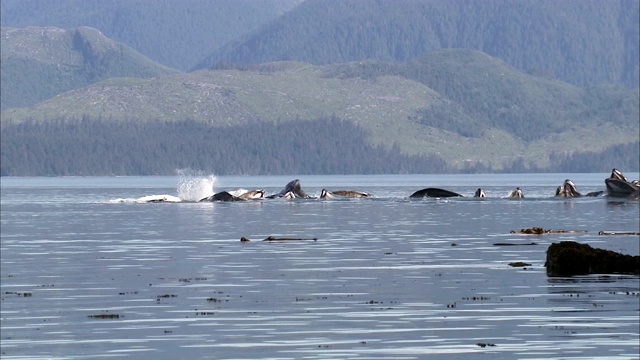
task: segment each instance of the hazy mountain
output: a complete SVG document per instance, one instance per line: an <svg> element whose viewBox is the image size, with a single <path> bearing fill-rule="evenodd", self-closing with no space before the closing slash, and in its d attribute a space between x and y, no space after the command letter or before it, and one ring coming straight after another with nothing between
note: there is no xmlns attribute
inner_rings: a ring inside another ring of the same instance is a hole
<svg viewBox="0 0 640 360"><path fill-rule="evenodd" d="M244 126L256 121L278 124L331 117L346 120L365 130L366 142L373 146L396 147L405 154L424 156L437 155L456 168L479 163L498 169L518 159L542 167L549 166L553 160L548 157L553 153L576 153L582 151L601 151L612 146L638 141L639 91L612 87L583 89L561 82L528 75L517 70L499 59L471 50L438 50L414 61L403 63L362 62L317 66L304 63L274 63L241 69L206 70L147 79L124 78L110 79L60 95L27 109L10 109L2 112L2 124L17 123L27 120L67 122L82 119L129 123L191 121L224 128ZM167 140L177 141L167 134Z"/></svg>
<svg viewBox="0 0 640 360"><path fill-rule="evenodd" d="M2 0L1 4L2 41L1 78L2 175L163 174L183 166L222 174L297 173L384 173L447 171L609 171L611 167L637 169L640 108L639 74L639 0L524 0L450 1L428 0L263 0L178 1L78 0ZM186 73L156 63L149 58L186 70L200 61L199 70ZM46 27L23 27L34 23Z"/></svg>
<svg viewBox="0 0 640 360"><path fill-rule="evenodd" d="M0 63L1 68L0 91L0 103L2 109L13 107L26 107L69 90L81 87L104 79L116 77L151 77L180 72L157 63L145 57L126 45L113 41L94 28L84 27L66 30L52 27L29 27L25 28L1 28L2 49Z"/></svg>
<svg viewBox="0 0 640 360"><path fill-rule="evenodd" d="M404 61L418 57L430 50L445 48L463 48L479 50L501 59L523 71L580 85L623 84L633 87L639 87L640 21L640 0L606 0L592 1L570 0L495 0L479 1L457 0L355 0L345 1L323 0L308 0L260 30L229 44L216 51L198 65L198 69L211 67L221 62L242 63L259 63L283 60L292 60L320 64L340 63L363 60Z"/></svg>
<svg viewBox="0 0 640 360"><path fill-rule="evenodd" d="M86 26L97 28L108 37L128 45L155 61L174 68L186 70L191 68L222 45L242 35L255 31L265 24L299 4L301 0L141 0L2 0L0 3L1 27L51 26L68 29Z"/></svg>

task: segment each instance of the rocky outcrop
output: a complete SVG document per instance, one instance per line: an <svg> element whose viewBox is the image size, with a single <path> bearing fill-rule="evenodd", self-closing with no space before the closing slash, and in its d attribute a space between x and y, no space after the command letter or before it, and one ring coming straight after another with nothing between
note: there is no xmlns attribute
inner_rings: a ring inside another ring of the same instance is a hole
<svg viewBox="0 0 640 360"><path fill-rule="evenodd" d="M563 242L551 244L547 250L547 255L545 264L548 276L566 276L592 274L612 274L616 273L631 274L640 274L640 256L627 255L604 249L594 248L586 244L581 244L571 241L563 241Z"/></svg>

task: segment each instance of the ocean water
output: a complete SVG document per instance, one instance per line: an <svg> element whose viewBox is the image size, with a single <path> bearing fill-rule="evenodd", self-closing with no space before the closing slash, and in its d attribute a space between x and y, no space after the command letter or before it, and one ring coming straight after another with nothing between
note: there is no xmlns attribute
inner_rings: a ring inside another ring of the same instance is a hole
<svg viewBox="0 0 640 360"><path fill-rule="evenodd" d="M582 192L604 190L604 174L518 174L510 175L432 175L224 177L185 175L166 177L1 178L1 310L1 359L88 359L95 358L186 359L454 359L470 357L488 359L637 359L640 349L640 280L639 276L605 274L569 277L547 277L544 265L547 247L554 242L571 240L632 255L640 255L640 238L636 235L598 235L599 231L640 232L640 202L606 197L561 199L553 197L556 188L569 176ZM263 189L269 194L277 193L293 178L299 178L306 193L318 196L322 188L363 190L374 194L374 199L275 199L225 203L199 203L194 201L220 191ZM464 198L408 200L411 193L426 187L440 187L463 194ZM510 231L533 227L582 231L525 236ZM526 196L520 200L505 198L518 185ZM267 236L307 239L296 241L264 242ZM472 199L476 187L484 188L486 199ZM511 267L511 262L526 262L525 267ZM147 202L164 197L168 202Z"/></svg>

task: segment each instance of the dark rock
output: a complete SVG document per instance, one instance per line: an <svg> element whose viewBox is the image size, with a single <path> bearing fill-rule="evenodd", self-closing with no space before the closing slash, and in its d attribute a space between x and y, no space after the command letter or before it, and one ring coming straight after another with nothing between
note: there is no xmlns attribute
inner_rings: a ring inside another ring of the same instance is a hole
<svg viewBox="0 0 640 360"><path fill-rule="evenodd" d="M611 274L615 273L632 274L640 274L640 256L627 255L604 249L594 248L586 244L581 244L571 241L563 241L563 242L551 244L547 250L546 267L548 276L566 276L592 274Z"/></svg>

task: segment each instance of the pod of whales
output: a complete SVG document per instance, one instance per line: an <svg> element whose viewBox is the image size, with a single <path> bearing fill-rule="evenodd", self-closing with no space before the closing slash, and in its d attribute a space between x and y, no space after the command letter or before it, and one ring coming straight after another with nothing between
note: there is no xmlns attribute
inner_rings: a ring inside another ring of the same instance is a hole
<svg viewBox="0 0 640 360"><path fill-rule="evenodd" d="M213 202L222 201L226 202L282 198L283 199L317 199L317 196L310 196L303 190L299 179L294 179L285 185L281 191L265 197L265 191L260 189L240 192L236 191L222 191L199 200L198 202ZM622 172L614 168L610 176L605 181L607 195L613 197L628 197L634 199L640 199L640 181L636 180L631 182L626 179ZM556 187L555 197L593 197L602 195L606 191L595 191L583 194L578 191L576 186L570 179L566 179L561 186ZM464 197L464 195L441 188L430 187L416 191L409 196L410 199ZM323 199L348 198L370 198L374 196L370 193L356 190L337 190L333 191L323 188L318 198ZM168 195L153 195L137 199L136 202L182 202L180 198ZM508 194L507 198L524 199L524 192L519 186ZM475 198L486 198L485 190L478 187L473 196Z"/></svg>

